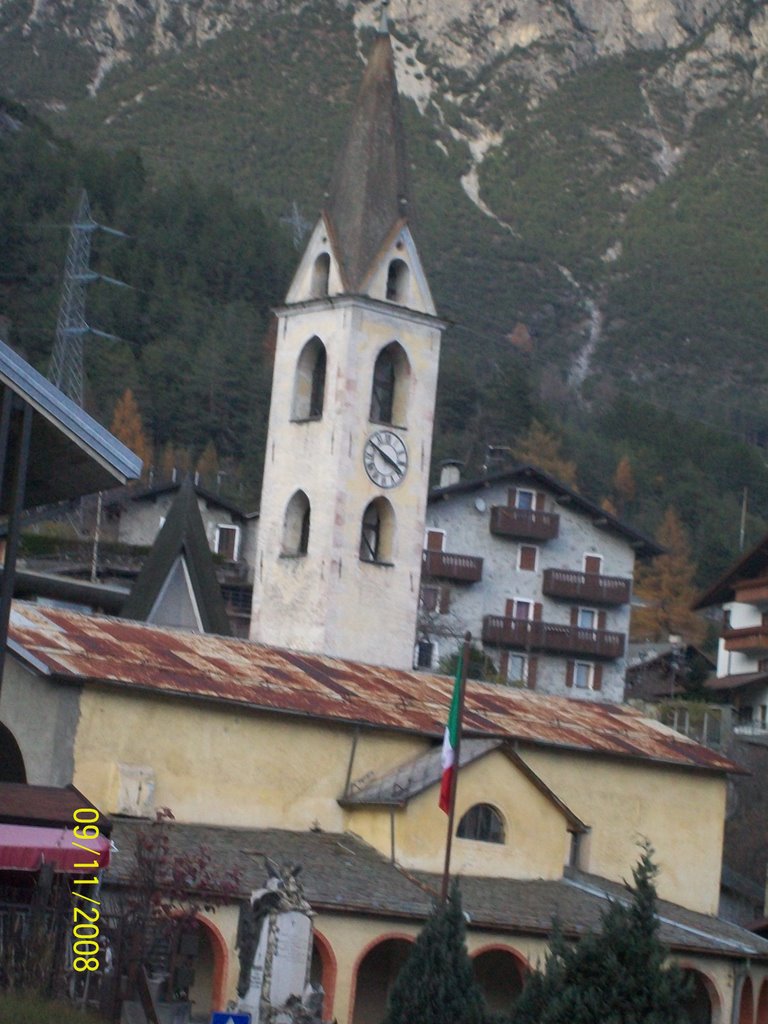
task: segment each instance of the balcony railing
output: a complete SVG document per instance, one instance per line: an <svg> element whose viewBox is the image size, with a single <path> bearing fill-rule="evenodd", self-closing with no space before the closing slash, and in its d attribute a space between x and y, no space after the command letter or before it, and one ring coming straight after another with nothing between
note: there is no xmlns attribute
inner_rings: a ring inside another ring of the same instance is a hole
<svg viewBox="0 0 768 1024"><path fill-rule="evenodd" d="M502 506L493 506L491 510L490 529L493 534L508 537L543 541L556 538L559 532L559 514L539 511Z"/></svg>
<svg viewBox="0 0 768 1024"><path fill-rule="evenodd" d="M749 604L764 604L768 603L768 577L764 576L763 577L747 580L740 581L734 584L735 598L736 601Z"/></svg>
<svg viewBox="0 0 768 1024"><path fill-rule="evenodd" d="M424 550L422 554L422 568L424 575L435 578L452 580L459 582L478 582L482 577L483 559L479 557L449 553L432 550Z"/></svg>
<svg viewBox="0 0 768 1024"><path fill-rule="evenodd" d="M768 624L760 624L739 628L733 628L724 630L722 635L725 648L728 651L750 654L760 654L768 651Z"/></svg>
<svg viewBox="0 0 768 1024"><path fill-rule="evenodd" d="M624 653L625 635L617 632L490 615L483 618L482 640L489 645L570 655L581 655L609 659L620 658Z"/></svg>
<svg viewBox="0 0 768 1024"><path fill-rule="evenodd" d="M629 603L631 588L630 579L563 569L546 569L543 574L543 593L547 596L591 603L617 606Z"/></svg>

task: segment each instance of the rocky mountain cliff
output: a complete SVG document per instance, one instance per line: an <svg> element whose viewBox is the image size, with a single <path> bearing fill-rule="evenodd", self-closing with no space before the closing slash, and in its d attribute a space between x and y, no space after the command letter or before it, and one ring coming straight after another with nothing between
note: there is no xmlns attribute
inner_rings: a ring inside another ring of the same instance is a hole
<svg viewBox="0 0 768 1024"><path fill-rule="evenodd" d="M540 396L567 416L568 406L607 407L626 389L695 418L710 419L751 440L768 438L764 339L768 300L764 274L768 250L765 93L768 88L768 9L754 0L440 0L391 0L401 91L414 101L407 115L422 243L441 311L457 321L447 345L446 375L459 381L483 356L490 363L512 347L535 378ZM136 146L159 172L225 181L300 227L316 215L379 5L325 0L0 0L0 93L44 113L57 129L87 141Z"/></svg>

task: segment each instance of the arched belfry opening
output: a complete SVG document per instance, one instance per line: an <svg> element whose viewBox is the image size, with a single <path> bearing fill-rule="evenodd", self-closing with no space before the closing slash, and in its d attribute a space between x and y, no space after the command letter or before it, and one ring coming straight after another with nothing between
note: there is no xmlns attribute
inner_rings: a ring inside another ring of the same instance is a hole
<svg viewBox="0 0 768 1024"><path fill-rule="evenodd" d="M408 391L410 380L410 365L405 350L397 341L393 341L380 351L374 365L369 418L372 422L396 426L405 426L407 422Z"/></svg>
<svg viewBox="0 0 768 1024"><path fill-rule="evenodd" d="M311 508L309 500L304 490L297 490L290 499L286 508L283 533L282 554L286 556L298 556L307 555L309 548L311 513Z"/></svg>
<svg viewBox="0 0 768 1024"><path fill-rule="evenodd" d="M318 255L313 265L310 289L312 299L326 297L329 293L330 261L330 256L326 251Z"/></svg>
<svg viewBox="0 0 768 1024"><path fill-rule="evenodd" d="M325 346L318 336L313 336L303 347L296 366L292 410L292 420L297 421L320 419L323 413L325 393L327 358Z"/></svg>
<svg viewBox="0 0 768 1024"><path fill-rule="evenodd" d="M387 300L403 305L407 305L409 296L410 272L407 264L401 258L395 258L389 262L385 296Z"/></svg>
<svg viewBox="0 0 768 1024"><path fill-rule="evenodd" d="M395 514L391 504L386 498L380 497L370 502L364 511L361 524L360 557L361 561L385 564L392 564L394 556L395 524Z"/></svg>

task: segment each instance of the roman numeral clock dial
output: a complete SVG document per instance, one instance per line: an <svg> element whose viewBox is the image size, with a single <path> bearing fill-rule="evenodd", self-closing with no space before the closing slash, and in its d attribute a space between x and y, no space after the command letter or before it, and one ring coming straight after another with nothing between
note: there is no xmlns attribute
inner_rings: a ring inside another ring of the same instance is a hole
<svg viewBox="0 0 768 1024"><path fill-rule="evenodd" d="M404 480L408 465L408 456L406 446L402 439L392 431L380 430L370 435L365 444L363 451L363 459L366 472L373 483L382 488L393 488Z"/></svg>

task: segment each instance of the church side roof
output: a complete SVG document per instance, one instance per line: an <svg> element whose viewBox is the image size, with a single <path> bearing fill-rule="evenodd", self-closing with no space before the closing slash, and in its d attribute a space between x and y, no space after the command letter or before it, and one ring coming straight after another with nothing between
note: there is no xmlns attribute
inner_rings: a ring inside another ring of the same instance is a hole
<svg viewBox="0 0 768 1024"><path fill-rule="evenodd" d="M225 609L220 587L216 577L212 558L191 479L187 478L180 487L163 525L122 609L122 615L127 619L146 620L150 615L166 581L180 557L184 559L203 630L225 636L231 635L231 627Z"/></svg>
<svg viewBox="0 0 768 1024"><path fill-rule="evenodd" d="M272 647L243 640L186 631L14 602L9 633L9 648L13 654L47 677L67 683L97 683L139 693L146 692L386 730L401 730L436 739L443 734L453 690L453 679ZM628 706L544 695L512 687L472 681L468 687L464 730L468 737L516 739L521 746L532 745L716 772L740 771L731 760L654 721Z"/></svg>
<svg viewBox="0 0 768 1024"><path fill-rule="evenodd" d="M336 162L323 212L328 226L335 254L345 279L345 290L357 292L385 241L397 224L405 222L408 216L407 163L391 41L388 32L379 32L376 37L357 98L347 136Z"/></svg>

